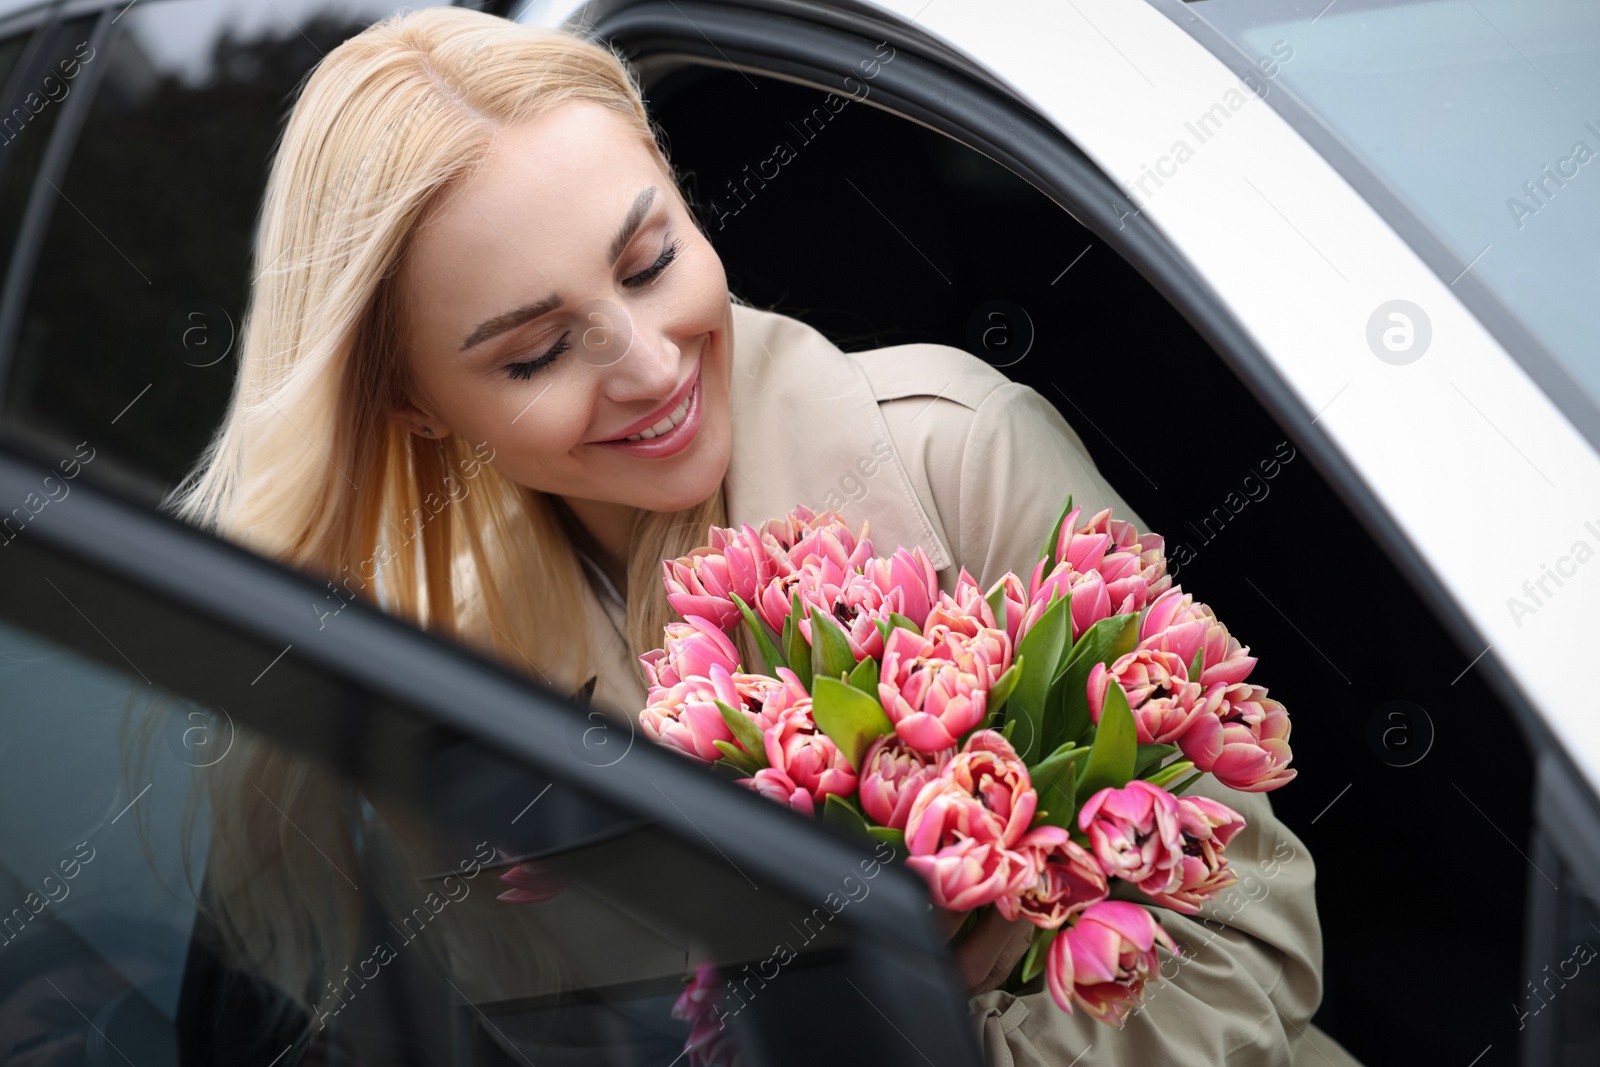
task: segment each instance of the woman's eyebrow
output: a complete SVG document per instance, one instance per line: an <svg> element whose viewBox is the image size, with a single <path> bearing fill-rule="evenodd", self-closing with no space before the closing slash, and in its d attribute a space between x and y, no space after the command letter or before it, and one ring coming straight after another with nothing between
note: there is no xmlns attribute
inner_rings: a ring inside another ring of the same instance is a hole
<svg viewBox="0 0 1600 1067"><path fill-rule="evenodd" d="M551 296L500 314L483 321L464 340L460 350L464 352L508 330L539 317L561 306L563 302L560 296Z"/></svg>
<svg viewBox="0 0 1600 1067"><path fill-rule="evenodd" d="M614 264L644 220L652 203L657 191L655 187L650 187L638 192L623 222L611 244L609 252L609 262Z"/></svg>
<svg viewBox="0 0 1600 1067"><path fill-rule="evenodd" d="M552 296L488 318L471 331L461 345L461 351L466 351L508 330L539 317L561 306L563 302L559 296ZM609 261L614 264L643 222L652 204L657 191L655 187L648 187L637 194L609 249Z"/></svg>

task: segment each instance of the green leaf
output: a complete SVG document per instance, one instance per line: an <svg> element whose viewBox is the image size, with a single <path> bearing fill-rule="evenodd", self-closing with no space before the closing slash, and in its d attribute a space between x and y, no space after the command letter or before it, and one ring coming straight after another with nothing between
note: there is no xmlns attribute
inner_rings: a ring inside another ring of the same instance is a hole
<svg viewBox="0 0 1600 1067"><path fill-rule="evenodd" d="M1090 627L1071 648L1052 688L1045 740L1046 746L1084 739L1089 733L1092 723L1087 698L1086 685L1089 673L1097 661L1109 664L1133 649L1137 642L1137 614L1110 616Z"/></svg>
<svg viewBox="0 0 1600 1067"><path fill-rule="evenodd" d="M1163 787L1194 769L1194 763L1182 759L1162 768L1147 778L1151 784Z"/></svg>
<svg viewBox="0 0 1600 1067"><path fill-rule="evenodd" d="M867 820L854 803L835 794L826 794L824 803L823 818L827 821L858 833L869 834L871 828Z"/></svg>
<svg viewBox="0 0 1600 1067"><path fill-rule="evenodd" d="M1145 777L1145 772L1159 765L1162 760L1179 750L1178 746L1169 744L1139 744L1137 748L1133 777Z"/></svg>
<svg viewBox="0 0 1600 1067"><path fill-rule="evenodd" d="M775 676L777 667L787 667L788 663L776 642L774 634L765 622L761 620L745 601L736 594L730 594L741 613L745 627L752 637L764 661L766 673Z"/></svg>
<svg viewBox="0 0 1600 1067"><path fill-rule="evenodd" d="M1022 962L1021 981L1027 983L1042 974L1046 968L1049 945L1061 930L1057 929L1036 929L1032 942Z"/></svg>
<svg viewBox="0 0 1600 1067"><path fill-rule="evenodd" d="M747 778L753 776L758 770L762 769L762 765L757 765L751 757L731 743L717 738L711 743L723 754L718 763L726 762L744 773Z"/></svg>
<svg viewBox="0 0 1600 1067"><path fill-rule="evenodd" d="M891 632L895 628L888 620L880 619L874 619L875 625L884 641L887 642Z"/></svg>
<svg viewBox="0 0 1600 1067"><path fill-rule="evenodd" d="M1097 622L1082 635L1056 670L1055 677L1062 677L1070 667L1080 663L1092 666L1094 662L1110 663L1136 648L1138 637L1138 613L1109 616Z"/></svg>
<svg viewBox="0 0 1600 1067"><path fill-rule="evenodd" d="M852 767L859 771L866 749L880 736L893 732L893 725L876 698L831 677L820 675L814 679L813 700L813 717L819 729L836 743Z"/></svg>
<svg viewBox="0 0 1600 1067"><path fill-rule="evenodd" d="M1077 761L1068 761L1053 785L1038 791L1039 812L1035 819L1041 824L1057 826L1076 833L1076 818L1079 806L1075 798Z"/></svg>
<svg viewBox="0 0 1600 1067"><path fill-rule="evenodd" d="M1189 681L1198 682L1203 669L1203 662L1204 642L1197 648L1196 653L1187 668L1187 678Z"/></svg>
<svg viewBox="0 0 1600 1067"><path fill-rule="evenodd" d="M791 597L791 610L785 622L783 638L787 662L799 679L802 685L809 693L812 682L811 651L798 624L803 617L803 607L797 591Z"/></svg>
<svg viewBox="0 0 1600 1067"><path fill-rule="evenodd" d="M733 708L718 699L715 703L739 746L758 768L768 766L762 732L744 713Z"/></svg>
<svg viewBox="0 0 1600 1067"><path fill-rule="evenodd" d="M990 689L987 697L986 712L991 715L1002 709L1015 689L1020 679L1024 664L1020 655L1000 677Z"/></svg>
<svg viewBox="0 0 1600 1067"><path fill-rule="evenodd" d="M849 678L849 684L853 687L876 698L878 690L879 672L878 662L869 656L860 661L850 673Z"/></svg>
<svg viewBox="0 0 1600 1067"><path fill-rule="evenodd" d="M1204 772L1197 772L1175 786L1168 788L1168 792L1175 796L1181 795L1187 789L1203 776Z"/></svg>
<svg viewBox="0 0 1600 1067"><path fill-rule="evenodd" d="M1105 702L1089 757L1076 792L1076 800L1080 806L1103 787L1119 788L1127 784L1132 775L1136 753L1136 726L1125 695L1120 684L1108 684Z"/></svg>
<svg viewBox="0 0 1600 1067"><path fill-rule="evenodd" d="M1017 650L1017 660L1026 664L1006 704L1006 720L1024 720L1023 747L1018 749L1019 756L1026 762L1045 751L1042 739L1046 701L1057 662L1070 635L1070 596L1052 602L1019 643Z"/></svg>
<svg viewBox="0 0 1600 1067"><path fill-rule="evenodd" d="M1072 496L1068 494L1047 535L1038 559L1052 559L1051 567L1046 567L1047 573L1058 561L1053 559L1054 551L1059 540L1060 527L1072 508Z"/></svg>
<svg viewBox="0 0 1600 1067"><path fill-rule="evenodd" d="M901 862L909 855L905 842L904 831L876 825L868 825L868 834L875 840L889 842L893 847L895 852L894 859L888 862Z"/></svg>
<svg viewBox="0 0 1600 1067"><path fill-rule="evenodd" d="M811 650L811 666L814 679L825 677L832 679L839 679L856 667L857 662L844 632L836 622L823 611L811 611L808 616L811 624L812 643Z"/></svg>
<svg viewBox="0 0 1600 1067"><path fill-rule="evenodd" d="M1059 747L1043 760L1029 770L1033 786L1042 795L1052 787L1072 766L1077 759L1088 754L1089 749L1076 747L1070 742Z"/></svg>
<svg viewBox="0 0 1600 1067"><path fill-rule="evenodd" d="M890 617L890 621L893 627L906 629L921 636L921 629L913 620L899 613L891 612Z"/></svg>
<svg viewBox="0 0 1600 1067"><path fill-rule="evenodd" d="M997 629L1007 630L1007 623L1006 619L1007 607L1004 592L1004 578L1001 578L986 594L986 600L995 618Z"/></svg>

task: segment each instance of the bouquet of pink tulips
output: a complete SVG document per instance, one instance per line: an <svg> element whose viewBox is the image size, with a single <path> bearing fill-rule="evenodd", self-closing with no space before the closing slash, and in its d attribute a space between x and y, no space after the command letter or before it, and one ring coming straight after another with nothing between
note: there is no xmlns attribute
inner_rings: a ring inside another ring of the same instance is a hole
<svg viewBox="0 0 1600 1067"><path fill-rule="evenodd" d="M641 657L652 686L640 722L651 740L739 772L741 783L808 816L817 814L899 847L939 907L964 912L992 905L1008 920L1026 919L1039 929L1011 982L1019 986L1044 973L1056 1004L1120 1027L1159 964L1155 946L1178 949L1147 909L1110 895L1110 879L1122 879L1150 902L1190 915L1235 880L1224 851L1245 821L1227 805L1180 793L1205 771L1235 790L1270 791L1292 780L1287 711L1248 679L1256 662L1214 615L1167 577L1162 539L1101 512L1085 520L1067 499L1027 583L1009 572L985 592L963 568L952 594L939 590L931 562L920 547L875 557L866 525L855 535L835 511L817 515L804 507L758 528L711 529L709 545L663 565L670 603L684 619L666 627L664 647ZM741 626L765 667L748 673L730 633Z"/></svg>

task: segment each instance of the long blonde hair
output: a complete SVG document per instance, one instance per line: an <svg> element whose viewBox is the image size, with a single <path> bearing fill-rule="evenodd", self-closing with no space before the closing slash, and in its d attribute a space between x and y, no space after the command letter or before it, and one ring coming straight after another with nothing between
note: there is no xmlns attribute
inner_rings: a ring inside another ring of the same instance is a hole
<svg viewBox="0 0 1600 1067"><path fill-rule="evenodd" d="M399 13L341 44L317 64L304 83L273 158L257 230L253 287L241 331L238 376L226 417L198 465L166 502L177 515L328 580L337 604L358 594L429 630L468 641L568 692L586 680L581 567L550 498L498 474L485 447L453 435L437 442L417 438L387 415L410 394L397 274L412 235L444 193L483 163L498 127L525 122L567 101L597 102L622 116L671 178L631 71L615 54L595 43L456 7ZM682 513L641 513L631 538L626 637L635 656L657 645L671 613L659 580L659 560L684 554L726 517L722 491Z"/></svg>
<svg viewBox="0 0 1600 1067"><path fill-rule="evenodd" d="M320 61L304 82L274 154L257 230L253 287L242 327L237 381L225 419L197 467L169 497L166 506L187 520L329 581L339 602L359 595L420 626L470 643L570 693L587 678L582 625L585 579L553 500L498 473L480 442L418 439L388 417L409 392L397 274L412 236L444 192L483 163L497 128L528 120L568 101L591 101L619 113L673 175L657 144L633 76L620 58L597 44L459 8L431 8L392 16L343 43ZM356 845L349 785L266 744L249 744L212 777L207 895L220 929L241 956L312 1010L323 998L324 979L353 949L361 900L326 864L376 862ZM635 656L656 645L671 614L660 581L660 559L684 554L726 517L721 489L699 505L677 513L641 513L630 542L626 637ZM408 838L405 816L383 812L398 841ZM284 827L286 818L316 836L304 840Z"/></svg>

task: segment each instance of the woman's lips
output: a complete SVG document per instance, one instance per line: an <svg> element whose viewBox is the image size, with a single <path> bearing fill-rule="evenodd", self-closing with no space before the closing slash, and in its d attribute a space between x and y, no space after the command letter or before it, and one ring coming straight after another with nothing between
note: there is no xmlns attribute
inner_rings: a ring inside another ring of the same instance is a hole
<svg viewBox="0 0 1600 1067"><path fill-rule="evenodd" d="M699 369L687 384L687 398L680 394L672 399L671 406L657 413L651 421L641 421L630 428L628 434L615 439L597 442L601 446L621 451L640 458L661 458L673 455L688 447L695 437L701 423L702 409ZM627 441L626 436L647 430L670 414L686 401L687 409L681 421L670 429L653 437Z"/></svg>

